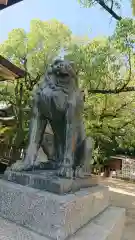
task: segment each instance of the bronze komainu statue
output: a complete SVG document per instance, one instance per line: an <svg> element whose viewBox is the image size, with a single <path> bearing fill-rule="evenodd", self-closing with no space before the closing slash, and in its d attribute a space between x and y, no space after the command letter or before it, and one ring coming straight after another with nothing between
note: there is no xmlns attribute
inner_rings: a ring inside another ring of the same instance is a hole
<svg viewBox="0 0 135 240"><path fill-rule="evenodd" d="M54 147L55 149L53 159L49 160L44 166L44 169L57 169L58 176L65 177L81 176L90 173L90 161L92 149L91 148L91 140L86 137L82 118L83 104L83 97L81 92L78 86L77 74L73 63L66 60L59 60L55 60L49 68L47 72L43 81L39 85L34 95L33 106L33 115L31 120L29 134L30 134L28 148L24 160L21 164L16 163L12 165L11 170L21 171L26 170L31 170L34 166L35 161L37 156L38 150L43 143L43 135L48 122L51 126L54 134Z"/></svg>

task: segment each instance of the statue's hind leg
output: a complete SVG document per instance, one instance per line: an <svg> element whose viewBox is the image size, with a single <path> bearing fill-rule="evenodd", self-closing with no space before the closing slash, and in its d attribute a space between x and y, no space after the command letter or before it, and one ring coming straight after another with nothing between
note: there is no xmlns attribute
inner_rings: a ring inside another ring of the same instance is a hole
<svg viewBox="0 0 135 240"><path fill-rule="evenodd" d="M81 176L81 175L85 177L86 176L90 176L91 174L92 155L93 145L94 145L93 141L91 137L86 137L82 142L79 147L78 147L76 156L80 155L79 156L81 157L80 162L80 167L78 164L78 168L77 166L75 176L77 177Z"/></svg>

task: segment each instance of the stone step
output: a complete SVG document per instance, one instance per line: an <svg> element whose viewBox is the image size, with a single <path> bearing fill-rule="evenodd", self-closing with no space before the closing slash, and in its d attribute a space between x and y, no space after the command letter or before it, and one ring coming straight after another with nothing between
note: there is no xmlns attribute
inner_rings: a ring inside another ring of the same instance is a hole
<svg viewBox="0 0 135 240"><path fill-rule="evenodd" d="M70 238L70 240L115 240L119 240L121 239L124 228L125 216L125 209L117 207L108 207L107 209L96 217L88 224L77 232L75 235Z"/></svg>
<svg viewBox="0 0 135 240"><path fill-rule="evenodd" d="M4 219L0 217L0 240L49 240L46 237L42 236L39 235L23 227L16 225L16 224Z"/></svg>
<svg viewBox="0 0 135 240"><path fill-rule="evenodd" d="M74 233L84 225L86 224L101 212L108 207L109 203L109 192L107 187L101 186L97 186L81 190L73 194L62 195L58 195L44 191L39 190L13 183L4 180L0 180L0 216L12 221L18 224L26 227L33 231L45 236L50 237L55 240L63 240Z"/></svg>
<svg viewBox="0 0 135 240"><path fill-rule="evenodd" d="M125 210L121 208L115 207L109 207L96 217L88 224L84 227L79 230L74 235L69 238L69 240L120 240L121 238L124 224L125 214ZM14 223L9 221L2 218L0 218L0 239L3 240L48 240L51 238L47 238L43 236L37 234L31 231L26 228L19 226Z"/></svg>

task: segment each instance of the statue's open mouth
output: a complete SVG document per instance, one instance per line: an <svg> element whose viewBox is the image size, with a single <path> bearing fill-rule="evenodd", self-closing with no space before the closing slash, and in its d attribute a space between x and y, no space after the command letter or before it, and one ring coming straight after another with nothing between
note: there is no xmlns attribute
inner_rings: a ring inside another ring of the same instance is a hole
<svg viewBox="0 0 135 240"><path fill-rule="evenodd" d="M70 73L66 72L57 71L56 74L63 77L68 77L70 75L68 74Z"/></svg>

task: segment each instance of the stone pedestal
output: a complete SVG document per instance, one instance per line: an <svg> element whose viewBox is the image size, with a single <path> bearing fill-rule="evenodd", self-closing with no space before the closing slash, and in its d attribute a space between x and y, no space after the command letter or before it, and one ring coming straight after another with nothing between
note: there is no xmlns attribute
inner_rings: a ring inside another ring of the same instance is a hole
<svg viewBox="0 0 135 240"><path fill-rule="evenodd" d="M62 194L79 191L80 189L85 188L96 186L98 183L97 177L91 176L83 178L71 179L60 178L56 176L56 172L54 169L53 171L47 170L35 170L37 171L24 172L20 172L6 171L4 175L4 179L9 181L17 183L23 185L38 189L45 190L46 190L53 193Z"/></svg>
<svg viewBox="0 0 135 240"><path fill-rule="evenodd" d="M73 194L59 195L43 191L13 183L8 182L0 179L0 216L12 221L20 225L22 225L36 232L45 236L50 237L55 240L57 239L64 240L69 236L73 234L84 225L86 224L101 212L108 207L109 203L109 195L108 188L100 186L93 187L86 189L81 190Z"/></svg>
<svg viewBox="0 0 135 240"><path fill-rule="evenodd" d="M60 195L52 193L47 191L26 186L26 181L24 185L17 184L6 180L0 180L0 236L4 236L4 240L25 240L29 239L34 240L38 239L41 240L67 240L65 239L74 240L116 240L120 240L124 223L124 217L125 213L124 209L109 207L109 192L107 187L98 185L82 189L71 193Z"/></svg>

